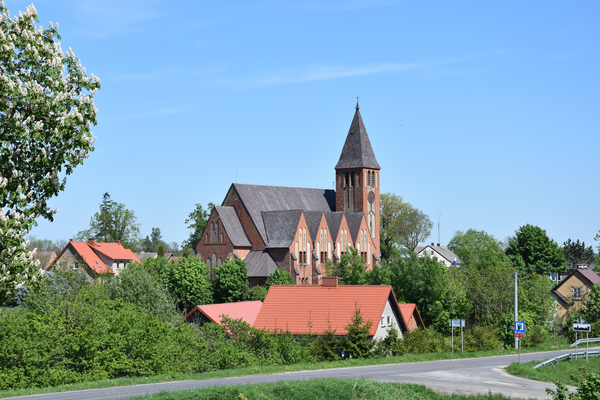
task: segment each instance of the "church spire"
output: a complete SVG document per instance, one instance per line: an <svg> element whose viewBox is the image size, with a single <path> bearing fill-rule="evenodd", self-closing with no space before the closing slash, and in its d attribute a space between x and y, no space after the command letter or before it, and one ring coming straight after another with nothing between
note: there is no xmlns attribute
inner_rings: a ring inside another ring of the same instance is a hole
<svg viewBox="0 0 600 400"><path fill-rule="evenodd" d="M380 168L374 153L365 127L359 109L358 99L357 101L356 110L344 145L340 157L335 169L362 168L367 168L379 170Z"/></svg>

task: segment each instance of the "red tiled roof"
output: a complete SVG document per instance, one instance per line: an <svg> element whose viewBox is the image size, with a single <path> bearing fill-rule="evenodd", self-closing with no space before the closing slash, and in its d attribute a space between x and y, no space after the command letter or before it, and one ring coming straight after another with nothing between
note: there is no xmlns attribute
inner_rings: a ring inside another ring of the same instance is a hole
<svg viewBox="0 0 600 400"><path fill-rule="evenodd" d="M258 314L263 304L260 300L252 301L229 303L206 305L199 305L195 307L184 317L186 319L195 312L198 311L202 313L213 322L217 323L221 323L221 316L224 314L233 319L241 319L251 325L253 325Z"/></svg>
<svg viewBox="0 0 600 400"><path fill-rule="evenodd" d="M398 303L393 292L391 286L350 285L326 286L313 286L275 285L270 287L269 291L254 324L255 328L274 331L279 329L288 330L293 334L305 334L310 332L314 334L321 334L328 329L328 320L336 335L346 335L345 327L350 323L355 311L355 306L359 306L363 319L372 322L370 336L375 335L388 298L392 307ZM406 331L406 324L401 320L402 330ZM313 323L309 330L309 321Z"/></svg>
<svg viewBox="0 0 600 400"><path fill-rule="evenodd" d="M415 303L399 303L398 305L400 309L404 323L408 326L412 315L414 316L418 326L420 322L421 327L426 328L423 322L417 307Z"/></svg>
<svg viewBox="0 0 600 400"><path fill-rule="evenodd" d="M109 243L95 242L94 244L86 243L89 246L96 252L98 252L106 256L111 259L116 260L130 260L134 262L140 262L133 252L129 249L125 249L120 243Z"/></svg>
<svg viewBox="0 0 600 400"><path fill-rule="evenodd" d="M70 241L68 245L71 245L75 250L82 258L86 263L88 267L98 274L104 273L108 273L115 274L112 270L106 266L98 256L90 247L87 242L78 242Z"/></svg>

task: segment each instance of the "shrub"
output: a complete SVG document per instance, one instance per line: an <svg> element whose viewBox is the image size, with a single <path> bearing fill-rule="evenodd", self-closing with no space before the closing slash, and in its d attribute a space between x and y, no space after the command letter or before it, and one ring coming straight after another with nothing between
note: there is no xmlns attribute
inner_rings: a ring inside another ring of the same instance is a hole
<svg viewBox="0 0 600 400"><path fill-rule="evenodd" d="M213 290L214 296L215 303L226 303L244 301L248 299L248 280L246 264L244 260L236 259L227 261L220 265L214 268Z"/></svg>
<svg viewBox="0 0 600 400"><path fill-rule="evenodd" d="M503 346L503 344L498 337L496 330L489 327L474 327L468 329L463 332L463 347L466 352L484 351L497 350ZM460 333L455 332L454 339L454 351L460 350L461 346L461 342Z"/></svg>
<svg viewBox="0 0 600 400"><path fill-rule="evenodd" d="M345 328L347 332L340 344L346 358L367 358L372 356L371 352L375 344L373 340L369 339L369 335L372 324L372 321L365 321L357 304L355 304L355 312L349 323Z"/></svg>
<svg viewBox="0 0 600 400"><path fill-rule="evenodd" d="M404 333L404 344L408 352L412 354L437 353L449 352L450 348L445 342L444 338L441 333L437 332L432 329L423 329L419 328L419 329L409 332Z"/></svg>
<svg viewBox="0 0 600 400"><path fill-rule="evenodd" d="M544 342L548 339L550 335L546 329L538 325L531 327L526 327L526 334L524 338L522 338L521 342L523 347L531 347L536 346Z"/></svg>
<svg viewBox="0 0 600 400"><path fill-rule="evenodd" d="M388 335L383 339L377 343L373 354L377 357L397 356L406 354L407 350L402 339L398 337L398 332L394 327L388 331Z"/></svg>
<svg viewBox="0 0 600 400"><path fill-rule="evenodd" d="M270 274L264 287L268 290L271 285L294 285L294 281L290 273L285 270L286 269L281 268L277 268L275 271Z"/></svg>
<svg viewBox="0 0 600 400"><path fill-rule="evenodd" d="M249 300L259 300L264 302L264 298L265 299L268 292L266 288L262 286L255 286L249 290Z"/></svg>

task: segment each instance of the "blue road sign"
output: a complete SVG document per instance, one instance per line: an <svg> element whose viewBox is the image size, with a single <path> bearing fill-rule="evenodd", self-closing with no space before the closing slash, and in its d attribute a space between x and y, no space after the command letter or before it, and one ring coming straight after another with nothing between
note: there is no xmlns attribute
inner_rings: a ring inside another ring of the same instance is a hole
<svg viewBox="0 0 600 400"><path fill-rule="evenodd" d="M525 333L525 323L522 321L515 321L515 326L514 331L515 335L519 334L520 335L524 335Z"/></svg>

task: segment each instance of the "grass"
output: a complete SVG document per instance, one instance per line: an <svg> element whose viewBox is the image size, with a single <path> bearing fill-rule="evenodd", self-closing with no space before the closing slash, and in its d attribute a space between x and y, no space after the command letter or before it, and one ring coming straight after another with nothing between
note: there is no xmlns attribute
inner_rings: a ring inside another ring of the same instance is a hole
<svg viewBox="0 0 600 400"><path fill-rule="evenodd" d="M513 375L529 379L547 382L560 382L566 385L579 386L580 382L585 378L585 374L590 373L600 373L600 357L589 357L589 363L586 363L585 357L574 360L572 364L569 359L563 360L559 364L555 363L544 367L533 369L534 366L538 364L543 360L525 363L519 366L518 363L513 363L506 368L507 372Z"/></svg>
<svg viewBox="0 0 600 400"><path fill-rule="evenodd" d="M313 400L344 399L361 400L389 400L393 399L440 400L450 399L454 400L471 399L509 399L501 395L478 395L472 396L439 394L421 385L378 382L364 379L352 380L329 378L331 379L319 379L307 381L281 382L266 384L256 384L217 386L191 390L172 392L167 391L152 395L131 398L133 399L172 400L212 400L229 399L252 400L256 399L267 400L275 399L298 400L308 399Z"/></svg>
<svg viewBox="0 0 600 400"><path fill-rule="evenodd" d="M308 363L303 363L288 365L256 366L191 374L170 374L142 377L131 377L92 381L42 388L36 387L21 389L13 389L0 391L0 398L8 397L82 390L115 387L164 382L178 380L199 380L256 375L263 375L281 373L294 371L319 370L335 368L419 362L486 357L517 354L519 350L505 350L465 353L432 353L417 355L408 354L403 356L373 359L353 359L330 362ZM521 353L564 349L568 348L568 342L564 340L555 342L551 341L546 342L539 346L526 349Z"/></svg>

